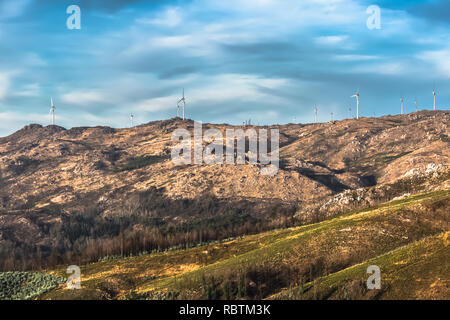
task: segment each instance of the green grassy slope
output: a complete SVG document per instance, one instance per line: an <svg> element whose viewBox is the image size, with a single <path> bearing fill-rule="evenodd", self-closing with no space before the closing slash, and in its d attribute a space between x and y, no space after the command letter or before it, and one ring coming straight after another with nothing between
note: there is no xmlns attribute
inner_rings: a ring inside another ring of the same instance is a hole
<svg viewBox="0 0 450 320"><path fill-rule="evenodd" d="M307 284L284 290L270 297L272 299L404 299L450 299L450 281L449 277L450 271L450 232L434 235L399 248L377 257L321 278ZM381 269L381 289L367 290L366 281L370 275L367 271L368 267L374 265Z"/></svg>
<svg viewBox="0 0 450 320"><path fill-rule="evenodd" d="M360 281L366 274L355 273L362 278L353 277L352 266L362 268L373 259L381 259L382 269L387 275L393 265L385 254L415 243L422 239L431 239L449 230L448 213L450 190L418 195L384 204L374 208L349 213L327 221L288 229L271 231L226 242L212 244L184 250L167 252L102 262L81 266L82 290L68 290L63 285L42 295L40 299L72 299L181 298L192 299L293 297L298 298L340 298L360 296L341 293L336 289L329 290L317 284L330 277L345 274L333 282L337 287L346 286L348 281ZM432 288L441 288L437 295L444 299L449 287L442 287L442 281L448 284L448 276L440 269L434 269L449 255L440 255L440 247L429 246L434 260L419 265L442 279ZM386 286L381 298L409 298L406 283L404 287ZM406 265L397 272L398 277L416 277L413 272L422 272L416 267L416 260L404 260ZM421 297L427 298L430 283L417 281L415 292L424 292ZM65 268L48 271L56 275L65 276ZM292 293L299 292L302 287L304 292L299 297ZM306 289L316 283L312 292ZM427 248L413 247L420 252ZM357 293L357 288L348 291ZM369 299L378 295L367 295Z"/></svg>

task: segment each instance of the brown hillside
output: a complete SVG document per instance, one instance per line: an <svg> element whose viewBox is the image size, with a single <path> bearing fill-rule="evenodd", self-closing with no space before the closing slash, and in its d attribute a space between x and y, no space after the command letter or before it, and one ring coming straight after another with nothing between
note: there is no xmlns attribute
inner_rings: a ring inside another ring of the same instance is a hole
<svg viewBox="0 0 450 320"><path fill-rule="evenodd" d="M45 241L32 216L38 211L40 223L59 223L59 216L51 212L70 214L94 205L100 208L105 216L126 210L133 211L133 195L140 191L158 190L167 202L199 199L207 194L220 201L236 203L244 200L256 211L269 205L292 204L297 208L297 216L320 212L325 214L351 207L376 203L377 199L387 199L422 190L448 188L450 149L450 111L422 111L413 114L338 121L310 125L292 124L276 126L280 131L280 150L281 166L276 176L262 176L257 165L197 165L175 166L170 159L172 132L178 128L193 129L193 121L176 119L152 122L132 128L116 129L105 127L86 127L67 129L55 126L30 125L9 136L0 139L0 244L3 239L17 238L34 242ZM203 129L216 128L223 130L233 127L225 124L203 124ZM175 222L180 218L175 214L169 218Z"/></svg>

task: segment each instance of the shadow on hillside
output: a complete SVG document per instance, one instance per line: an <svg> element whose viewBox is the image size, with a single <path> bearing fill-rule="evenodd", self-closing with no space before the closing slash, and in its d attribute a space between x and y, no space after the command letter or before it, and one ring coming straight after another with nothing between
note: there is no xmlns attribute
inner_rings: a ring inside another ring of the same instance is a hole
<svg viewBox="0 0 450 320"><path fill-rule="evenodd" d="M309 178L325 186L334 192L335 192L339 193L352 188L340 182L334 175L328 174L317 173L317 172L311 169L307 168L298 168L295 170L304 176Z"/></svg>

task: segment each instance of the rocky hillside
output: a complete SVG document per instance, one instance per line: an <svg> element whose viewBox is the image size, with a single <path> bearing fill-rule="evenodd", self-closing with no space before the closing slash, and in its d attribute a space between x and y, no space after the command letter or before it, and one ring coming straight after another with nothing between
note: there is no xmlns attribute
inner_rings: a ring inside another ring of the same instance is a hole
<svg viewBox="0 0 450 320"><path fill-rule="evenodd" d="M146 190L151 187L164 188L168 198L194 198L206 192L212 193L219 198L272 199L305 203L309 203L324 199L342 191L394 182L406 175L411 175L422 170L440 170L449 165L450 153L450 120L450 112L422 112L407 115L376 118L366 118L308 125L290 124L277 127L280 131L282 168L276 176L263 176L255 166L243 165L206 165L174 166L170 159L171 133L178 128L192 129L192 121L171 120L154 122L128 129L114 129L106 127L84 127L67 130L57 126L30 125L7 137L0 139L1 200L0 208L6 210L42 208L53 203L65 205L69 211L76 199L97 194L91 200L104 202L106 209L120 196L136 190ZM224 130L232 126L204 124L204 130L212 127Z"/></svg>
<svg viewBox="0 0 450 320"><path fill-rule="evenodd" d="M175 143L171 141L172 132L180 127L193 131L193 121L176 119L152 122L132 128L86 127L67 129L57 126L29 125L9 136L0 139L0 243L12 239L37 243L49 243L51 237L43 226L61 223L61 217L78 213L93 205L105 217L118 214L131 213L138 209L141 192L156 191L158 197L151 200L168 206L195 209L191 202L208 197L209 201L234 207L244 206L254 213L269 207L290 206L289 212L297 217L315 219L351 208L370 205L417 192L449 188L450 130L450 111L421 111L405 115L365 118L314 124L291 124L268 127L280 129L280 169L275 176L262 176L257 165L174 165L170 158L171 148ZM167 217L156 207L148 214L173 223L190 220L182 210ZM237 128L226 124L203 124L203 129L214 128L224 131L228 128ZM270 209L272 213L277 214L276 209Z"/></svg>

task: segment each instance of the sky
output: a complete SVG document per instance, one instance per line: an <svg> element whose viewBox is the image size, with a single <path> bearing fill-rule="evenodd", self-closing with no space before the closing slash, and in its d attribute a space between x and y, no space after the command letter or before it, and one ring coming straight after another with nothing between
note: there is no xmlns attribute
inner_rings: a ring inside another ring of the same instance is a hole
<svg viewBox="0 0 450 320"><path fill-rule="evenodd" d="M186 95L186 116L197 121L220 123L240 124L249 119L256 125L296 122L308 123L314 121L314 105L317 105L319 121L337 120L355 116L357 101L349 96L360 91L360 116L376 116L401 113L400 97L405 97L405 112L414 112L416 98L420 109L433 109L433 87L437 89L437 109L449 110L450 103L450 1L446 0L379 0L192 0L188 1L86 0L0 0L0 136L6 136L30 123L50 124L50 96L54 100L56 108L56 124L66 127L102 125L121 128L130 126L130 114L134 115L135 125L176 116L176 105L184 87ZM80 7L80 29L69 29L66 22L73 14L65 11L73 4ZM367 9L374 5L380 8L380 28L368 28L368 21L372 15Z"/></svg>

